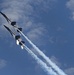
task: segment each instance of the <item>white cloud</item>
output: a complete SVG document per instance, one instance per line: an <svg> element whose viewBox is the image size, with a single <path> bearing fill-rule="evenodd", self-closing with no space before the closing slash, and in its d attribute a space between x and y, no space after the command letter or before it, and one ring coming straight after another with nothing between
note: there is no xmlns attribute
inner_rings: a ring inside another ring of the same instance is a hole
<svg viewBox="0 0 74 75"><path fill-rule="evenodd" d="M5 14L9 16L8 17L12 19L13 20L18 20L16 21L22 20L25 18L29 17L28 18L29 21L30 19L29 18L30 16L28 15L33 15L33 11L34 13L35 9L32 9L35 7L30 4L36 4L37 5L36 9L37 8L39 9L37 10L42 9L44 10L44 8L51 7L49 6L57 0L45 0L47 1L41 0L35 0L37 1L31 0L14 0L12 1L8 0L4 0L3 3L0 4L2 6L0 7ZM25 21L27 19L24 20ZM39 6L39 7L38 8L38 6Z"/></svg>
<svg viewBox="0 0 74 75"><path fill-rule="evenodd" d="M71 12L71 19L73 19L74 21L74 0L70 0L66 3L67 9L68 7Z"/></svg>
<svg viewBox="0 0 74 75"><path fill-rule="evenodd" d="M7 64L7 61L3 59L0 59L0 69L4 68Z"/></svg>
<svg viewBox="0 0 74 75"><path fill-rule="evenodd" d="M74 68L69 68L64 71L69 75L74 75Z"/></svg>
<svg viewBox="0 0 74 75"><path fill-rule="evenodd" d="M68 75L74 75L74 67L70 67L69 69L67 64L63 64L59 62L59 61L55 56L51 56L50 60L51 58L51 62L52 61L57 65L62 68L63 68L65 73ZM64 65L64 67L61 66Z"/></svg>
<svg viewBox="0 0 74 75"><path fill-rule="evenodd" d="M57 2L57 0L31 0L35 3L33 5L37 7L36 9L39 11L39 10L47 12L48 10L53 8L55 4L53 4Z"/></svg>
<svg viewBox="0 0 74 75"><path fill-rule="evenodd" d="M29 31L27 32L28 34L27 35L32 39L38 38L45 33L42 32L45 30L43 26L44 25L40 25L40 28L39 25L41 23L38 24L34 22L34 19L32 19L33 14L36 13L35 9L42 11L42 10L45 11L49 11L47 10L51 8L51 5L55 5L53 4L58 0L11 0L13 1L9 0L3 0L3 3L0 4L0 7L1 5L0 9L2 9L2 13L3 12L12 20L16 20L19 24L24 30L25 31ZM4 18L0 18L0 19L2 23L1 23L2 28L3 28L2 24L3 26L3 24L7 24ZM34 10L34 6L32 5L36 5L35 8ZM1 30L4 30L2 29L1 28L0 26L0 29ZM37 15L39 14L34 14Z"/></svg>
<svg viewBox="0 0 74 75"><path fill-rule="evenodd" d="M51 56L50 60L51 58L51 62L52 61L57 65L65 70L63 71L68 75L74 75L74 67L68 68L64 68L65 67L67 67L67 64L64 64L60 63L58 59L54 56ZM65 66L63 67L62 67L63 64Z"/></svg>
<svg viewBox="0 0 74 75"><path fill-rule="evenodd" d="M44 28L42 27L38 27L31 30L31 31L27 33L27 36L31 39L33 40L35 38L36 39L40 37L42 34L43 36L44 30Z"/></svg>
<svg viewBox="0 0 74 75"><path fill-rule="evenodd" d="M67 5L67 6L70 10L74 11L74 0L69 0L66 5Z"/></svg>
<svg viewBox="0 0 74 75"><path fill-rule="evenodd" d="M52 61L57 65L61 67L61 63L59 61L55 56L52 56L50 57L51 61Z"/></svg>
<svg viewBox="0 0 74 75"><path fill-rule="evenodd" d="M52 56L50 57L51 61L52 61L57 65L62 68L63 68L65 73L68 75L74 75L74 67L69 68L65 68L67 67L67 64L63 64L59 62L59 60L54 56ZM61 66L64 65L63 67Z"/></svg>

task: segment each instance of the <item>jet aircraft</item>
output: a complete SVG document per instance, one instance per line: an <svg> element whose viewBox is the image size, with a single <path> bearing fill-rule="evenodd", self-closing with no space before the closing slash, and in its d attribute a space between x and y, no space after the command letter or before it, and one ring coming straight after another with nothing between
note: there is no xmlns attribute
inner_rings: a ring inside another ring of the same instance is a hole
<svg viewBox="0 0 74 75"><path fill-rule="evenodd" d="M22 28L17 26L16 23L16 21L11 21L5 14L0 11L1 15L3 15L5 19L6 19L9 24L10 22L10 26L11 25L16 28L17 28L17 32L19 32L18 29L21 31L22 31Z"/></svg>
<svg viewBox="0 0 74 75"><path fill-rule="evenodd" d="M26 42L22 41L22 40L20 36L21 35L17 35L10 30L5 24L4 26L10 33L16 41L16 44L21 46L21 49L23 49L25 45L23 44Z"/></svg>

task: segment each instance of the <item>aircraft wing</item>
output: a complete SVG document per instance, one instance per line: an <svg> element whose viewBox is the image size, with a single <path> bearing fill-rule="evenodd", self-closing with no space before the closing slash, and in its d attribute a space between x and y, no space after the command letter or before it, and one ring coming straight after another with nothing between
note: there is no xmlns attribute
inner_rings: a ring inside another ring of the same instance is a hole
<svg viewBox="0 0 74 75"><path fill-rule="evenodd" d="M24 43L26 42L22 41L22 38L21 40L20 35L15 35L5 24L4 26L10 33L14 38L16 40L16 44L21 46L21 49L25 48L24 47Z"/></svg>
<svg viewBox="0 0 74 75"><path fill-rule="evenodd" d="M3 13L0 11L0 13L4 16L7 21L7 22L11 22L9 18Z"/></svg>
<svg viewBox="0 0 74 75"><path fill-rule="evenodd" d="M10 22L10 26L11 25L16 29L17 27L17 32L19 32L19 30L22 31L22 28L17 26L16 23L16 21L11 21L5 14L0 11L0 13L4 16L8 23ZM6 26L4 26L7 30L11 33L11 30ZM11 35L12 35L13 34L11 34Z"/></svg>
<svg viewBox="0 0 74 75"><path fill-rule="evenodd" d="M5 28L9 31L12 36L15 35L8 27L4 25Z"/></svg>

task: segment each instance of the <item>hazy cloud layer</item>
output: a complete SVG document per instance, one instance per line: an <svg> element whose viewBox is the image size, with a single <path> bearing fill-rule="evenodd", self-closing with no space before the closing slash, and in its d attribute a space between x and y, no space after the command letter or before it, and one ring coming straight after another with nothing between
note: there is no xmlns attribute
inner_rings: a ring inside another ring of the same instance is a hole
<svg viewBox="0 0 74 75"><path fill-rule="evenodd" d="M5 59L0 59L0 69L4 68L7 64L7 61L3 60Z"/></svg>
<svg viewBox="0 0 74 75"><path fill-rule="evenodd" d="M73 19L74 21L74 0L69 0L66 4L67 8L71 11L71 19Z"/></svg>
<svg viewBox="0 0 74 75"><path fill-rule="evenodd" d="M63 64L65 66L63 67L67 67L67 64L64 64L60 63L58 59L54 56L50 56L52 57L50 59L57 65L58 65L61 69ZM70 67L72 68L65 68L64 71L66 74L70 75L74 75L74 67Z"/></svg>
<svg viewBox="0 0 74 75"><path fill-rule="evenodd" d="M69 75L74 75L74 68L69 68L64 71Z"/></svg>
<svg viewBox="0 0 74 75"><path fill-rule="evenodd" d="M57 66L61 67L61 63L59 61L55 56L51 56L50 60L51 58L51 62L52 60Z"/></svg>
<svg viewBox="0 0 74 75"><path fill-rule="evenodd" d="M21 22L24 18L24 21L27 20L31 20L29 18L31 14L32 16L34 12L37 13L35 11L36 9L41 10L46 10L46 8L51 8L51 4L52 5L57 1L55 0L45 0L47 1L41 0L34 0L36 1L32 0L14 0L12 1L8 0L4 0L4 2L0 4L1 7L0 8L1 8L4 13L5 11L5 14L9 16L12 20L17 20L17 21L21 20ZM47 9L47 11L48 11L48 10ZM25 23L25 22L24 22L24 23Z"/></svg>
<svg viewBox="0 0 74 75"><path fill-rule="evenodd" d="M43 26L40 25L41 26L39 27L39 24L41 23L38 24L34 22L34 19L32 19L33 14L35 13L36 16L37 15L39 14L36 14L37 11L41 12L40 11L44 12L42 11L47 11L52 7L50 6L54 6L54 3L58 0L34 0L36 1L32 0L11 0L13 1L9 0L3 0L3 1L0 5L1 7L0 8L2 11L3 12L12 20L16 20L19 24L22 28L23 26L23 29L27 31L28 34L27 35L32 39L33 37L33 39L37 37L38 37L44 33L42 33L43 29L45 30ZM1 22L2 25L1 26L4 24L6 24L6 22L4 18L3 19L1 15L0 19L2 23ZM3 28L2 26L1 28ZM34 28L35 26L35 30ZM42 27L41 29L40 27Z"/></svg>

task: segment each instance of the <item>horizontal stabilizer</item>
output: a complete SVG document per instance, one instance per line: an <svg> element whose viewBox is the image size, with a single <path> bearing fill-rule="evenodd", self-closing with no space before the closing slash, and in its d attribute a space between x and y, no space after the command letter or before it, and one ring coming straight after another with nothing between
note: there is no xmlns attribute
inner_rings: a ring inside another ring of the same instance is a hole
<svg viewBox="0 0 74 75"><path fill-rule="evenodd" d="M17 32L22 31L22 28L18 28Z"/></svg>
<svg viewBox="0 0 74 75"><path fill-rule="evenodd" d="M16 35L15 38L16 40L20 39L20 35Z"/></svg>
<svg viewBox="0 0 74 75"><path fill-rule="evenodd" d="M16 22L14 21L12 22L11 23L12 26L16 25Z"/></svg>

